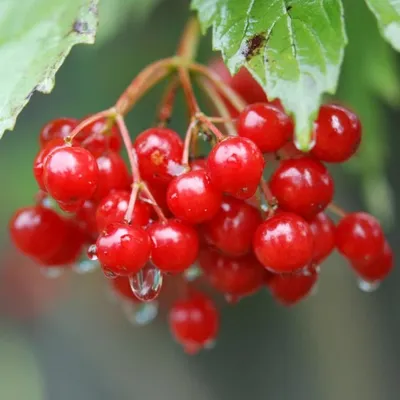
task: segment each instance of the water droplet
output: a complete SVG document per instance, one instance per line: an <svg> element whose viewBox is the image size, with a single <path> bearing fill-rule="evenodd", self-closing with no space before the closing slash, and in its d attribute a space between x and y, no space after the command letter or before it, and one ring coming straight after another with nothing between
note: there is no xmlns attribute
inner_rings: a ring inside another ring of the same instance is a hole
<svg viewBox="0 0 400 400"><path fill-rule="evenodd" d="M184 275L185 280L190 282L194 281L202 275L203 271L196 265L194 264L185 270L183 275Z"/></svg>
<svg viewBox="0 0 400 400"><path fill-rule="evenodd" d="M103 267L103 272L106 277L106 278L111 279L115 279L117 276L114 272L108 269Z"/></svg>
<svg viewBox="0 0 400 400"><path fill-rule="evenodd" d="M130 284L132 291L137 298L142 301L147 302L153 300L159 296L162 287L163 281L163 275L160 270L150 263L148 263L144 268L135 275L130 277Z"/></svg>
<svg viewBox="0 0 400 400"><path fill-rule="evenodd" d="M150 323L157 317L158 311L158 302L154 301L143 303L135 303L128 301L122 301L122 307L123 311L129 321L134 325L142 326L146 325Z"/></svg>
<svg viewBox="0 0 400 400"><path fill-rule="evenodd" d="M173 162L175 161L170 160L167 165L167 171L169 175L174 176L178 176L188 171L188 167L179 163Z"/></svg>
<svg viewBox="0 0 400 400"><path fill-rule="evenodd" d="M357 282L358 288L362 291L366 293L371 293L375 291L379 288L381 282L380 281L370 282L366 281L361 278L358 278Z"/></svg>
<svg viewBox="0 0 400 400"><path fill-rule="evenodd" d="M79 274L83 274L90 273L96 270L100 267L100 265L97 261L93 260L83 260L73 265L73 271Z"/></svg>
<svg viewBox="0 0 400 400"><path fill-rule="evenodd" d="M87 254L88 258L92 261L96 261L98 259L97 254L97 248L95 244L93 244L88 247Z"/></svg>
<svg viewBox="0 0 400 400"><path fill-rule="evenodd" d="M65 270L64 268L50 267L42 267L40 270L41 274L47 278L51 279L55 279L60 277L60 276L64 274Z"/></svg>

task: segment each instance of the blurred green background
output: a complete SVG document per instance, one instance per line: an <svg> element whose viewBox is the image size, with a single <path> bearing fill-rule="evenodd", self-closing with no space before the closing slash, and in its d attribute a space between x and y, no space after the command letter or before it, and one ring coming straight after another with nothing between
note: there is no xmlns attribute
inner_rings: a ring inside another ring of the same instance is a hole
<svg viewBox="0 0 400 400"><path fill-rule="evenodd" d="M400 391L400 352L399 273L396 269L378 292L368 295L359 291L354 278L342 259L336 253L323 265L318 293L292 309L285 309L275 304L266 292L244 300L234 307L225 307L222 312L221 332L216 347L195 357L186 356L170 337L163 314L152 325L140 328L131 326L117 306L107 299L104 279L99 272L85 276L65 276L56 280L47 280L24 258L14 253L7 236L7 222L13 210L31 202L36 189L31 166L38 147L38 131L50 119L61 116L81 117L111 105L134 76L150 62L173 53L180 33L188 14L188 2L182 0L142 1L131 7L132 0L102 0L98 42L93 46L77 46L56 75L56 87L50 95L35 94L19 118L14 132L8 132L1 141L0 150L1 208L0 261L0 399L25 400L193 399L206 400L266 399L270 400L398 400ZM333 169L337 184L337 201L349 210L372 208L386 224L389 240L397 256L400 231L395 220L400 189L396 156L400 140L396 132L400 116L396 109L400 96L398 57L379 37L375 22L361 0L346 0L347 26L350 42L347 51L338 97L361 114L366 138L360 157L347 168ZM128 118L128 126L134 136L153 122L161 90L156 89L141 102ZM187 120L181 100L171 125L183 134ZM203 42L198 58L205 63L211 56L211 40L208 36Z"/></svg>

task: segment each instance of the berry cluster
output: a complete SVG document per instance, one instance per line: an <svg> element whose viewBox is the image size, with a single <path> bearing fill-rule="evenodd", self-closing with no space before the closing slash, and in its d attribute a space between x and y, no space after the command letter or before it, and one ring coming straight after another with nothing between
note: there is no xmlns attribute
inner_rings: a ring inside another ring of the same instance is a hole
<svg viewBox="0 0 400 400"><path fill-rule="evenodd" d="M35 205L17 210L10 222L10 233L16 247L49 271L69 268L80 261L85 252L90 260L97 260L123 304L153 304L165 281L178 279L185 289L170 308L169 318L172 333L190 354L210 345L217 335L219 319L216 304L199 287L206 283L232 303L266 287L278 302L290 306L309 295L318 278L321 263L337 248L360 278L374 284L387 276L392 267L392 252L376 219L365 212L345 213L333 204L334 182L324 163L346 162L356 151L361 141L361 125L356 115L344 107L330 104L321 107L315 126L315 144L309 155L298 151L293 144L293 123L278 101L270 103L247 73L240 72L235 81L226 83L250 103L240 112L235 112L227 122L235 125L236 135L227 135L217 128L212 119L199 112L194 113L184 142L177 133L162 124L140 133L132 144L120 114L112 112L95 114L80 121L68 118L53 120L40 133L40 150L34 161L33 171L40 191ZM199 138L206 138L213 146L208 154L199 156L194 145ZM119 153L124 142L131 166L131 172ZM341 216L337 226L325 212L330 209ZM263 176L268 170L273 173L267 181ZM191 271L197 274L197 280L190 281Z"/></svg>

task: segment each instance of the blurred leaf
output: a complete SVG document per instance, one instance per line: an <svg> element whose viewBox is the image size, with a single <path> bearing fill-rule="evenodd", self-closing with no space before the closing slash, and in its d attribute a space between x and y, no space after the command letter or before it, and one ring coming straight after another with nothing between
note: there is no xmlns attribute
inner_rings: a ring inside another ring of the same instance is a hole
<svg viewBox="0 0 400 400"><path fill-rule="evenodd" d="M296 134L298 145L303 149L307 149L310 145L313 122L318 111L321 97L324 92L334 93L336 87L346 42L341 0L306 1L302 0L280 0L276 1L254 0L192 0L192 7L198 11L203 30L213 26L213 45L215 49L220 50L231 73L235 73L242 65L246 65L255 78L264 88L270 99L279 97L288 112L293 114L296 120Z"/></svg>
<svg viewBox="0 0 400 400"><path fill-rule="evenodd" d="M382 34L391 45L398 51L400 51L400 2L397 0L366 0L366 2L369 7L375 15L378 20L378 23Z"/></svg>
<svg viewBox="0 0 400 400"><path fill-rule="evenodd" d="M122 26L129 21L135 23L144 23L151 11L161 0L101 0L99 6L99 28L96 43L101 44L112 38L120 31Z"/></svg>
<svg viewBox="0 0 400 400"><path fill-rule="evenodd" d="M339 89L339 97L348 105L357 112L362 122L363 128L363 140L358 155L345 166L361 176L365 202L369 210L380 218L383 223L389 224L393 222L394 208L392 190L387 180L385 170L388 157L386 114L382 104L382 100L392 105L398 105L400 97L400 87L396 62L395 54L389 45L385 43L380 34L372 15L366 6L363 0L348 0L344 1L349 42L343 65ZM368 35L359 27L368 26Z"/></svg>
<svg viewBox="0 0 400 400"><path fill-rule="evenodd" d="M73 45L80 43L94 43L97 24L97 0L24 0L23 5L20 1L10 0L2 0L0 4L0 58L2 62L0 66L0 138L6 129L13 129L17 117L32 95L36 90L48 94L54 86L54 76L68 54Z"/></svg>

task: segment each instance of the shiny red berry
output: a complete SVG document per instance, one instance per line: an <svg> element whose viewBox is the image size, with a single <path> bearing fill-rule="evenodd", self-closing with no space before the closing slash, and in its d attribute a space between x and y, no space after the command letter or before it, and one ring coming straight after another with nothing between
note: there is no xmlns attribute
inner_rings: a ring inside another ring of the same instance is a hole
<svg viewBox="0 0 400 400"><path fill-rule="evenodd" d="M220 190L212 184L211 180L205 170L193 170L185 173L173 179L169 185L167 193L167 204L172 213L178 218L194 224L203 222L210 219L218 212L222 198L222 194Z"/></svg>
<svg viewBox="0 0 400 400"><path fill-rule="evenodd" d="M114 223L107 226L98 237L96 244L98 261L102 264L103 268L109 272L119 276L128 276L137 273L146 263L149 260L151 251L151 241L147 232L142 228L121 223Z"/></svg>
<svg viewBox="0 0 400 400"><path fill-rule="evenodd" d="M11 219L9 225L9 229L12 241L17 248L23 253L40 261L47 259L54 255L63 246L67 233L67 226L64 220L52 210L39 206L32 206L19 209L15 213Z"/></svg>
<svg viewBox="0 0 400 400"><path fill-rule="evenodd" d="M76 213L75 217L75 221L88 238L96 238L99 232L97 228L96 217L96 211L97 207L96 203L91 200L86 200Z"/></svg>
<svg viewBox="0 0 400 400"><path fill-rule="evenodd" d="M74 203L78 201L84 201L91 198L96 189L98 181L98 170L96 161L90 152L82 148L65 146L65 147L56 148L46 159L43 166L43 181L48 192L55 200L65 203Z"/></svg>
<svg viewBox="0 0 400 400"><path fill-rule="evenodd" d="M300 215L307 219L311 219L317 214L325 209L332 200L334 192L334 185L333 180L329 172L322 163L317 160L307 157L295 159L282 161L272 176L269 183L270 190L277 200L280 208Z"/></svg>
<svg viewBox="0 0 400 400"><path fill-rule="evenodd" d="M96 211L96 218L97 228L100 233L103 230L112 223L119 222L123 222L127 210L130 197L130 193L126 191L113 191L106 196L99 204ZM150 205L139 200L136 200L131 220L131 225L145 226L149 223L152 210Z"/></svg>
<svg viewBox="0 0 400 400"><path fill-rule="evenodd" d="M267 103L256 103L248 106L243 110L239 117L237 124L237 129L239 136L248 138L254 142L263 153L275 152L281 148L293 136L293 124L291 118L279 108Z"/></svg>
<svg viewBox="0 0 400 400"><path fill-rule="evenodd" d="M393 253L391 248L386 239L382 251L378 258L371 260L373 261L352 262L351 265L354 270L360 277L366 281L371 282L378 282L382 280L387 277L393 268Z"/></svg>
<svg viewBox="0 0 400 400"><path fill-rule="evenodd" d="M215 340L217 334L219 329L219 314L213 301L204 294L199 292L192 291L188 297L184 299L176 301L172 306L169 313L169 324L171 331L177 342L181 344L186 352L190 354L196 353L203 348L209 343Z"/></svg>
<svg viewBox="0 0 400 400"><path fill-rule="evenodd" d="M203 224L203 233L207 241L226 254L234 256L242 255L248 253L252 248L252 240L257 227L261 224L262 220L259 210L248 204L242 200L236 199L232 197L225 196L223 200L218 213L210 220Z"/></svg>
<svg viewBox="0 0 400 400"><path fill-rule="evenodd" d="M263 285L264 279L264 274L265 270L252 253L238 257L231 257L210 248L206 248L200 252L199 261L201 267L204 271L208 279L213 287L220 292L231 296L236 299L242 297L250 295L256 292Z"/></svg>
<svg viewBox="0 0 400 400"><path fill-rule="evenodd" d="M246 138L236 137L230 137L220 142L213 148L208 157L208 171L212 182L218 189L240 199L248 199L254 194L258 186L264 167L264 160L262 154L256 145L250 140Z"/></svg>
<svg viewBox="0 0 400 400"><path fill-rule="evenodd" d="M312 154L319 159L326 162L343 162L349 159L357 150L361 141L361 124L359 118L352 112L346 108L338 105L330 104L321 106L315 127L316 143L312 150Z"/></svg>
<svg viewBox="0 0 400 400"><path fill-rule="evenodd" d="M304 299L309 294L316 283L318 278L318 274L315 270L311 270L304 273L284 274L276 274L271 277L267 285L274 299L285 306L290 306L295 304Z"/></svg>
<svg viewBox="0 0 400 400"><path fill-rule="evenodd" d="M254 236L253 245L254 251L257 257L264 267L276 273L285 273L294 271L303 268L309 264L312 259L314 246L314 241L312 232L307 222L302 218L296 214L287 212L280 212L268 219L259 226Z"/></svg>
<svg viewBox="0 0 400 400"><path fill-rule="evenodd" d="M192 171L197 170L206 170L207 168L207 158L199 158L192 160L190 163L190 168Z"/></svg>
<svg viewBox="0 0 400 400"><path fill-rule="evenodd" d="M309 223L313 235L314 241L314 249L312 261L315 264L320 264L324 259L330 255L333 250L335 246L335 226L333 222L325 213L321 212L314 217Z"/></svg>
<svg viewBox="0 0 400 400"><path fill-rule="evenodd" d="M347 215L341 219L336 229L336 245L340 253L353 262L371 262L375 260L381 255L384 244L384 235L379 222L374 217L367 213L363 212L355 212Z"/></svg>
<svg viewBox="0 0 400 400"><path fill-rule="evenodd" d="M123 159L118 153L113 152L109 152L96 159L99 174L97 188L93 197L96 201L100 201L113 190L129 190L132 182L128 169Z"/></svg>
<svg viewBox="0 0 400 400"><path fill-rule="evenodd" d="M51 121L46 124L42 129L39 136L40 145L42 148L46 147L49 142L55 139L63 139L69 136L73 129L77 126L79 121L73 118L60 118Z"/></svg>
<svg viewBox="0 0 400 400"><path fill-rule="evenodd" d="M167 183L172 179L175 174L177 166L180 164L183 150L183 144L181 139L175 131L164 128L151 128L138 135L134 143L134 149L136 150L140 171L143 179L150 182Z"/></svg>

